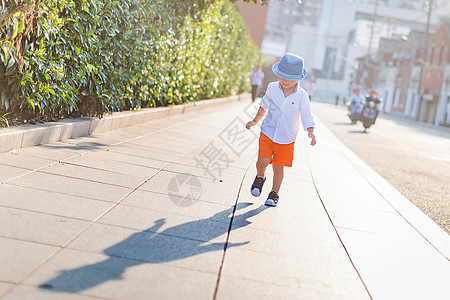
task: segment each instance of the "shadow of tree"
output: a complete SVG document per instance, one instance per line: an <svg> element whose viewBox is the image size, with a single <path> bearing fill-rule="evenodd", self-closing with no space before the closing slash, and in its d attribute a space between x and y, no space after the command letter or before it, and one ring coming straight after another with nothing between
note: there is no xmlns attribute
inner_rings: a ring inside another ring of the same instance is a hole
<svg viewBox="0 0 450 300"><path fill-rule="evenodd" d="M128 268L147 263L164 263L199 255L203 253L222 250L226 248L239 246L249 243L248 241L239 243L214 243L208 242L228 232L230 223L217 222L216 220L227 220L231 222L232 208L219 212L208 218L185 223L157 232L165 223L165 219L156 220L153 226L143 231L135 233L126 239L102 251L110 258L100 262L70 270L62 270L58 275L39 286L42 289L71 293L75 293L89 289L111 280L119 280ZM262 205L257 208L233 217L233 229L242 228L252 223L247 219L260 213L268 207ZM236 211L252 205L252 203L239 203L236 207ZM197 233L198 238L186 238L187 233ZM219 224L221 226L211 226L212 222Z"/></svg>
<svg viewBox="0 0 450 300"><path fill-rule="evenodd" d="M333 122L334 125L351 126L353 126L353 124L351 124L350 120L347 122Z"/></svg>
<svg viewBox="0 0 450 300"><path fill-rule="evenodd" d="M97 150L103 147L106 147L111 146L103 143L99 143L94 141L90 142L84 142L76 143L65 140L66 141L61 141L57 143L40 145L40 147L45 148L56 150L69 150L80 151L78 150L90 151Z"/></svg>
<svg viewBox="0 0 450 300"><path fill-rule="evenodd" d="M364 129L360 130L354 130L348 131L348 133L355 134L366 134L368 133L364 131Z"/></svg>

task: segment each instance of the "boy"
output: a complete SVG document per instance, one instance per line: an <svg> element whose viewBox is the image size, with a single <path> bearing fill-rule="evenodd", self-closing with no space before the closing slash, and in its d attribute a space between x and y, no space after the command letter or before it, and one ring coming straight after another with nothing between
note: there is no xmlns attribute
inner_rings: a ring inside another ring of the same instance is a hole
<svg viewBox="0 0 450 300"><path fill-rule="evenodd" d="M294 54L286 53L279 62L273 65L272 70L278 77L278 81L269 84L265 95L261 101L259 109L254 119L246 124L246 128L248 129L257 124L260 119L268 112L268 113L261 126L261 132L259 142L259 147L258 160L256 164L257 174L251 188L252 195L256 197L260 196L263 185L266 179L264 175L267 166L272 162L274 174L272 190L264 204L268 206L277 206L279 198L278 194L284 175L284 166L291 167L293 159L294 146L300 123L300 117L304 129L308 131L308 136L311 140L312 147L317 143L313 133L315 126L311 113L309 97L305 90L299 86L298 81L306 77L308 72L304 69L304 62L302 58Z"/></svg>

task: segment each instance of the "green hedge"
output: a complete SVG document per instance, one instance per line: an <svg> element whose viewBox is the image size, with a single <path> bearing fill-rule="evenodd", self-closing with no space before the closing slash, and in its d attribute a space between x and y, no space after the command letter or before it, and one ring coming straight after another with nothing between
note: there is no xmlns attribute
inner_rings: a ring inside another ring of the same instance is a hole
<svg viewBox="0 0 450 300"><path fill-rule="evenodd" d="M119 1L101 0L14 0L7 1L6 7L0 6L0 97L0 118L9 113L28 115L60 113L77 113L100 116L107 112L175 104L201 99L226 96L246 91L248 86L248 75L254 65L262 62L262 55L251 39L246 27L230 0L123 0Z"/></svg>

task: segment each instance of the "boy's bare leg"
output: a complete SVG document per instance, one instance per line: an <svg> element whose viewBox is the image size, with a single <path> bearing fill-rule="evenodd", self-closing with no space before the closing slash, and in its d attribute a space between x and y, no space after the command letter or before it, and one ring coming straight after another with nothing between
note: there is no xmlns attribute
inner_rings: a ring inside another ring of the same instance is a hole
<svg viewBox="0 0 450 300"><path fill-rule="evenodd" d="M261 177L264 177L266 169L269 164L270 160L270 158L259 158L256 164L257 171L257 175Z"/></svg>
<svg viewBox="0 0 450 300"><path fill-rule="evenodd" d="M284 175L284 166L277 165L273 164L273 170L274 174L273 179L273 185L272 189L278 192L279 192Z"/></svg>

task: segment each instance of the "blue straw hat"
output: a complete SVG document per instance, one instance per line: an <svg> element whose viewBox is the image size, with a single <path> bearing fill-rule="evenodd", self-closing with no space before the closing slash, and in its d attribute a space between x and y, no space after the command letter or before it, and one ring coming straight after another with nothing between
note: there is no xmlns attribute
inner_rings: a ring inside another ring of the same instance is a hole
<svg viewBox="0 0 450 300"><path fill-rule="evenodd" d="M302 57L290 53L286 53L281 59L280 62L276 63L272 66L272 70L275 75L284 79L294 81L302 79L306 77L308 73L306 69L304 69L304 61Z"/></svg>

